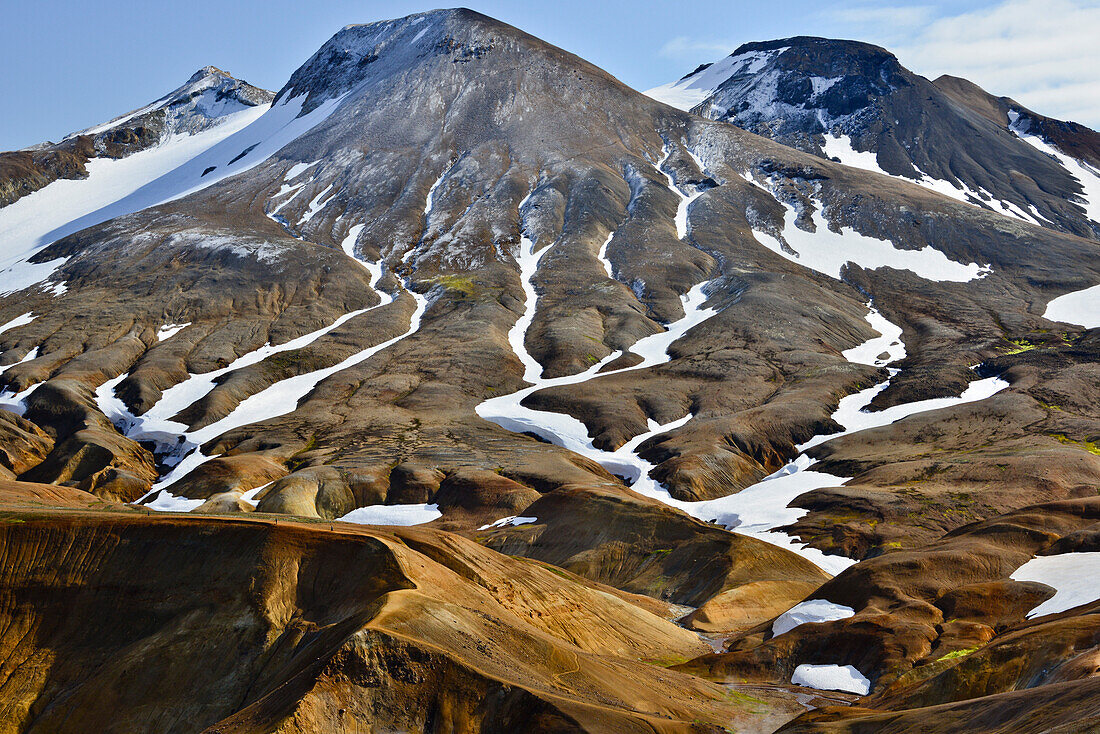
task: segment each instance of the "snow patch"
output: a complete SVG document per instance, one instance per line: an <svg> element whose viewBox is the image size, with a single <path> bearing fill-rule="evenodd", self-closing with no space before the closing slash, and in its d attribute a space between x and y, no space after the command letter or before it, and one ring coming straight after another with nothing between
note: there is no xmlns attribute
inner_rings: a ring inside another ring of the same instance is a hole
<svg viewBox="0 0 1100 734"><path fill-rule="evenodd" d="M845 619L852 617L856 613L853 608L820 599L816 599L799 603L773 621L772 632L773 637L783 634L803 624L812 623L820 623Z"/></svg>
<svg viewBox="0 0 1100 734"><path fill-rule="evenodd" d="M629 350L644 358L639 365L600 373L601 368L621 356L616 351L582 373L550 379L541 378L541 367L526 351L523 338L536 310L533 288L528 291L537 263L525 237L519 260L528 298L524 312L508 338L525 367L525 379L534 384L513 394L492 398L476 406L476 414L514 432L529 432L593 460L630 482L632 490L683 510L689 515L793 551L834 576L857 561L842 556L830 555L803 545L798 539L773 530L798 521L808 511L788 505L806 491L845 484L850 478L808 470L815 460L803 454L762 481L734 494L713 500L686 502L673 498L666 488L649 475L654 466L635 452L640 445L651 438L682 427L693 418L691 413L662 425L650 420L649 429L612 452L594 448L584 423L567 414L534 410L521 404L528 395L547 387L591 382L606 376L669 362L668 348L689 330L718 312L706 307L705 283L696 286L682 298L685 316L665 331L640 340ZM917 402L874 413L863 412L877 394L886 388L890 380L842 399L833 417L845 430L841 433L817 436L797 449L804 449L854 431L887 424L918 412L985 398L1008 385L1006 381L990 378L973 382L961 396ZM846 352L858 358L887 351L885 363L905 356L900 329L873 310L866 318L882 335Z"/></svg>
<svg viewBox="0 0 1100 734"><path fill-rule="evenodd" d="M6 390L0 393L0 407L21 416L25 413L26 409L25 401L34 391L44 383L39 382L18 393L11 390Z"/></svg>
<svg viewBox="0 0 1100 734"><path fill-rule="evenodd" d="M841 399L832 419L845 428L841 433L819 435L796 447L801 451L842 436L891 424L912 415L986 399L1009 386L1008 382L999 377L991 377L972 381L960 396L936 398L895 405L872 413L863 411L876 395L886 389L890 384L889 380Z"/></svg>
<svg viewBox="0 0 1100 734"><path fill-rule="evenodd" d="M1048 302L1043 317L1049 320L1078 325L1089 329L1100 327L1100 284L1092 287L1062 295Z"/></svg>
<svg viewBox="0 0 1100 734"><path fill-rule="evenodd" d="M612 264L607 257L607 249L615 234L613 230L608 235L598 252L597 257L604 269L609 279L614 279Z"/></svg>
<svg viewBox="0 0 1100 734"><path fill-rule="evenodd" d="M1009 114L1009 130L1021 139L1055 160L1065 169L1067 173L1078 181L1082 188L1082 194L1077 202L1085 211L1087 217L1093 222L1100 223L1100 171L1084 161L1068 156L1036 135L1029 133L1030 123L1022 120L1018 111L1012 110Z"/></svg>
<svg viewBox="0 0 1100 734"><path fill-rule="evenodd" d="M1100 584L1096 583L1100 575L1100 552L1073 552L1056 555L1035 557L1014 571L1009 577L1016 581L1034 581L1053 587L1056 591L1055 595L1029 611L1025 617L1029 619L1062 612L1100 599Z"/></svg>
<svg viewBox="0 0 1100 734"><path fill-rule="evenodd" d="M33 360L38 357L39 348L36 346L29 351L23 358L16 362L6 365L0 366L0 374L17 365Z"/></svg>
<svg viewBox="0 0 1100 734"><path fill-rule="evenodd" d="M25 313L12 319L0 326L0 334L12 329L31 323L37 317L30 311Z"/></svg>
<svg viewBox="0 0 1100 734"><path fill-rule="evenodd" d="M964 264L951 260L943 253L928 245L919 250L898 249L892 242L865 236L849 228L840 228L839 233L831 230L821 212L817 210L810 216L817 231L809 233L795 226L785 226L783 232L787 246L775 236L760 230L754 230L762 244L783 258L839 280L844 267L851 263L870 270L886 267L909 271L927 280L942 282L967 282L984 276L990 272L989 268L973 263ZM783 204L794 220L798 215L789 205Z"/></svg>
<svg viewBox="0 0 1100 734"><path fill-rule="evenodd" d="M298 222L299 226L308 222L332 200L334 194L321 203L322 198L332 190L334 184L330 184L310 201L306 211Z"/></svg>
<svg viewBox="0 0 1100 734"><path fill-rule="evenodd" d="M778 49L748 52L729 56L697 72L677 81L656 87L643 93L659 101L682 110L688 111L700 104L720 86L734 75L743 74L755 74L790 47L783 47Z"/></svg>
<svg viewBox="0 0 1100 734"><path fill-rule="evenodd" d="M879 332L880 336L871 339L857 346L842 352L842 356L850 363L863 364L878 367L903 359L906 355L905 346L901 339L902 335L902 329L886 319L870 304L868 304L869 311L865 318L874 330ZM883 354L887 355L885 359L879 358Z"/></svg>
<svg viewBox="0 0 1100 734"><path fill-rule="evenodd" d="M849 665L844 666L828 664L821 665L809 664L801 664L795 669L791 680L792 684L823 690L830 690L847 692L866 696L870 690L870 681L853 666Z"/></svg>
<svg viewBox="0 0 1100 734"><path fill-rule="evenodd" d="M854 149L850 136L845 134L837 135L825 134L823 148L826 155L830 158L835 158L845 165L886 175L890 175L881 169L877 160L877 154L873 151L858 151Z"/></svg>
<svg viewBox="0 0 1100 734"><path fill-rule="evenodd" d="M165 490L161 490L153 499L144 504L144 507L158 511L167 512L190 512L203 504L207 500L203 499L192 499L175 496Z"/></svg>
<svg viewBox="0 0 1100 734"><path fill-rule="evenodd" d="M423 524L442 517L437 504L408 504L404 505L375 505L358 508L337 519L357 524L376 525L407 526Z"/></svg>
<svg viewBox="0 0 1100 734"><path fill-rule="evenodd" d="M165 476L153 488L161 488L170 486L210 458L203 455L198 447L210 440L232 429L267 420L292 412L297 409L299 401L315 388L321 381L338 372L353 367L416 332L428 304L425 296L409 290L416 304L408 329L405 333L352 355L333 366L298 375L279 381L241 401L234 410L220 420L195 431L184 432L185 446L193 449ZM390 303L394 299L385 293L382 302L373 307L346 315L343 320Z"/></svg>
<svg viewBox="0 0 1100 734"><path fill-rule="evenodd" d="M958 181L954 183L943 179L936 179L916 168L919 177L915 179L888 173L879 166L876 152L872 151L861 152L854 149L850 137L845 134L836 135L824 134L823 152L830 158L835 158L845 165L873 172L917 185L961 202L973 205L973 201L980 201L992 206L993 202L1000 205L999 213L1033 224L1043 226L1044 222L1032 205L1028 205L1035 215L1008 201L997 199L983 189L975 190Z"/></svg>
<svg viewBox="0 0 1100 734"><path fill-rule="evenodd" d="M302 173L318 163L320 161L312 161L314 162L302 163L303 162L296 163L290 168L284 176L284 182L289 182L298 177Z"/></svg>
<svg viewBox="0 0 1100 734"><path fill-rule="evenodd" d="M513 516L508 516L497 520L492 523L479 527L478 530L484 530L535 523L538 519L535 517Z"/></svg>
<svg viewBox="0 0 1100 734"><path fill-rule="evenodd" d="M264 484L258 487L256 487L241 494L240 499L254 505L256 504L255 499L261 492L274 483L273 481Z"/></svg>
<svg viewBox="0 0 1100 734"><path fill-rule="evenodd" d="M157 336L158 342L164 341L172 337L191 324L191 322L186 322L181 324L165 324L158 329Z"/></svg>
<svg viewBox="0 0 1100 734"><path fill-rule="evenodd" d="M688 215L691 204L705 192L697 190L690 194L684 194L677 185L671 173L664 170L664 166L671 154L671 148L667 144L664 149L664 156L655 166L656 170L667 179L669 189L678 196L680 200L674 220L678 238L682 240L687 237L689 230L689 224Z"/></svg>

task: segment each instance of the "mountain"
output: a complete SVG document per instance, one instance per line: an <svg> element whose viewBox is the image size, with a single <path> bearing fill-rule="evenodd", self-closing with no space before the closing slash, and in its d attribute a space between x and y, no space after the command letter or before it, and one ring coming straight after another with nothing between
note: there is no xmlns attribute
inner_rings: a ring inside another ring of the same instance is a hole
<svg viewBox="0 0 1100 734"><path fill-rule="evenodd" d="M1026 719L1048 727L1095 718L1091 586L1100 462L1097 241L1061 227L1039 225L659 102L570 53L476 12L457 8L341 29L297 70L269 102L238 110L212 128L178 127L166 142L0 206L0 403L0 539L10 559L3 577L0 706L13 731L316 731L350 729L605 731L827 730L892 717L946 731L964 714L975 732ZM1021 112L1010 124L1025 139L1047 122ZM1036 147L1006 130L1005 139L1041 158ZM1002 662L1024 648L1031 667Z"/></svg>
<svg viewBox="0 0 1100 734"><path fill-rule="evenodd" d="M67 136L59 143L43 143L24 150L0 154L0 206L4 206L59 179L83 179L88 177L87 163L93 159L121 159L138 152L163 144L180 135L193 135L221 124L241 111L267 105L272 100L272 94L235 78L212 65L199 70L183 85L153 103L103 124Z"/></svg>
<svg viewBox="0 0 1100 734"><path fill-rule="evenodd" d="M26 150L0 153L0 222L5 236L0 246L0 291L11 293L47 279L53 266L36 267L27 260L49 243L82 228L140 208L143 204L122 205L148 184L161 178L201 152L249 125L269 108L272 94L235 79L211 66L198 71L183 86L145 107L88 130L71 135L58 144L48 143ZM156 195L180 193L173 185ZM60 289L60 282L46 287Z"/></svg>
<svg viewBox="0 0 1100 734"><path fill-rule="evenodd" d="M1083 126L1040 116L1007 97L996 98L966 80L947 76L931 81L904 68L890 52L866 43L811 37L792 38L744 44L720 62L703 66L680 80L646 92L654 98L716 120L723 120L808 152L913 181L944 194L1047 227L1095 239L1100 238L1100 134Z"/></svg>

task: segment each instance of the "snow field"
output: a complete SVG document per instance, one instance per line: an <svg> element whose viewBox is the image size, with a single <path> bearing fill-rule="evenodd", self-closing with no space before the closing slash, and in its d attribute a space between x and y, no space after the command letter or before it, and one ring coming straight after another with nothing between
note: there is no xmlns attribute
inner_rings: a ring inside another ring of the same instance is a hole
<svg viewBox="0 0 1100 734"><path fill-rule="evenodd" d="M245 129L266 111L266 105L230 114L221 124L194 135L173 135L157 145L122 159L94 158L87 162L88 179L60 179L0 209L0 289L7 293L18 291L48 279L63 260L40 264L26 263L31 256L58 239L84 228L153 204L128 206L124 202L145 185L170 173L207 149Z"/></svg>

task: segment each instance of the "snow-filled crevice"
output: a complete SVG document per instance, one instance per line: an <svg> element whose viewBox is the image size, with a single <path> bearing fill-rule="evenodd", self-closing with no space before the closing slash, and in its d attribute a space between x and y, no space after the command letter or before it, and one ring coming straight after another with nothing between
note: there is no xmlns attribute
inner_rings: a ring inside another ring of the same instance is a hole
<svg viewBox="0 0 1100 734"><path fill-rule="evenodd" d="M172 418L207 395L223 375L259 362L275 354L303 348L357 316L392 303L395 297L377 287L385 272L382 263L367 263L355 259L372 274L370 286L379 297L379 304L345 314L327 326L280 345L267 344L242 356L225 368L206 373L194 375L164 391L156 404L140 416L134 416L114 393L115 388L127 375L123 374L104 383L96 391L97 404L124 434L131 438L156 443L162 463L170 469L139 502L144 501L154 509L186 510L195 501L173 497L167 488L213 457L204 455L200 447L217 436L239 427L277 417L296 410L299 402L325 378L356 365L415 333L428 304L426 297L409 289L405 289L416 302L408 330L401 335L360 351L332 366L281 380L244 399L227 415L215 422L194 430ZM342 243L344 252L355 258L355 241L365 225L352 226Z"/></svg>
<svg viewBox="0 0 1100 734"><path fill-rule="evenodd" d="M991 268L975 263L961 263L950 259L942 252L928 245L919 250L901 249L889 241L866 236L852 229L842 227L839 232L831 230L820 208L813 211L811 219L816 231L810 233L787 221L794 222L799 215L792 205L783 203L786 211L781 239L774 234L758 229L753 230L759 242L782 258L842 281L844 268L851 263L867 270L883 268L907 270L924 279L939 282L967 282L987 276Z"/></svg>
<svg viewBox="0 0 1100 734"><path fill-rule="evenodd" d="M423 228L421 236L415 245L403 254L401 262L408 262L418 255L421 249L428 239L431 228L431 222L435 204L435 196L437 191L456 164L455 160L451 160L430 187L426 195L423 213Z"/></svg>

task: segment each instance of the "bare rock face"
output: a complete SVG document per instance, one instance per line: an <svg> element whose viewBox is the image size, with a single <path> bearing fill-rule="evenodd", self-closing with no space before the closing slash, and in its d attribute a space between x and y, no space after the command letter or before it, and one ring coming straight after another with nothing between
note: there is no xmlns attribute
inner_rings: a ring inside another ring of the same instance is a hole
<svg viewBox="0 0 1100 734"><path fill-rule="evenodd" d="M27 420L44 429L54 441L51 449L45 457L18 475L22 481L61 484L78 488L107 499L118 501L134 501L143 496L157 475L152 456L149 452L134 441L118 433L94 406L85 385L78 382L59 379L49 382L34 392L25 415Z"/></svg>
<svg viewBox="0 0 1100 734"><path fill-rule="evenodd" d="M53 447L54 441L49 435L35 424L6 410L0 410L0 466L8 478L13 478L42 462Z"/></svg>

